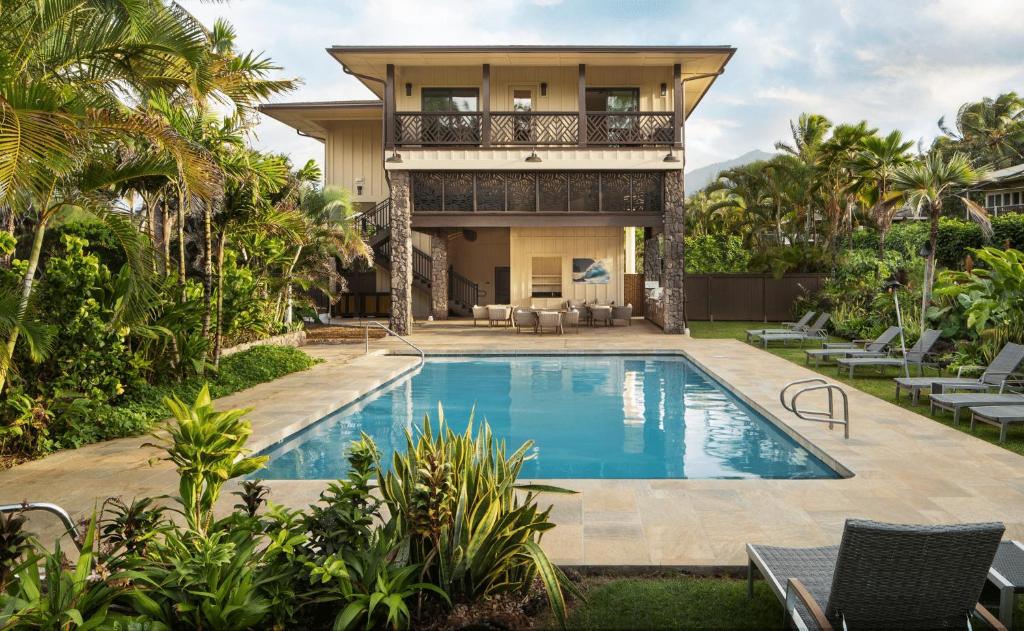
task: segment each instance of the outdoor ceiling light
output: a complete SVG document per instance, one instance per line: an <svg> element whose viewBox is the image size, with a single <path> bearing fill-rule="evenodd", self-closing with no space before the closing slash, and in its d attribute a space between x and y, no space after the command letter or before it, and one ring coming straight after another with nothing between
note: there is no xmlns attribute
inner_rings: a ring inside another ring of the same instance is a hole
<svg viewBox="0 0 1024 631"><path fill-rule="evenodd" d="M663 158L663 162L676 163L680 162L680 159L674 155L673 150L671 147L669 153Z"/></svg>
<svg viewBox="0 0 1024 631"><path fill-rule="evenodd" d="M535 151L532 151L530 155L526 157L525 161L532 163L539 163L543 160L537 155Z"/></svg>
<svg viewBox="0 0 1024 631"><path fill-rule="evenodd" d="M391 156L385 161L388 163L402 163L403 161L401 155L397 152L393 152Z"/></svg>

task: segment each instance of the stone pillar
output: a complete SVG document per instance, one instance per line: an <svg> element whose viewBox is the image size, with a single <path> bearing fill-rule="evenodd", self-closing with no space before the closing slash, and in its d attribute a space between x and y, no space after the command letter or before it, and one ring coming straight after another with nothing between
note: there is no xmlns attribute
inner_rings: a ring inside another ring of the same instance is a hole
<svg viewBox="0 0 1024 631"><path fill-rule="evenodd" d="M408 335L413 320L412 311L412 245L410 181L410 173L403 171L390 171L389 178L391 197L390 226L391 303L390 328L400 335Z"/></svg>
<svg viewBox="0 0 1024 631"><path fill-rule="evenodd" d="M659 242L657 236L652 228L644 228L644 239L643 270L645 281L658 281L661 277L661 263Z"/></svg>
<svg viewBox="0 0 1024 631"><path fill-rule="evenodd" d="M432 259L431 272L431 313L435 320L447 320L449 310L448 305L449 299L448 276L448 240L447 235L443 230L431 236L431 255Z"/></svg>
<svg viewBox="0 0 1024 631"><path fill-rule="evenodd" d="M682 170L665 172L664 197L664 255L661 285L664 289L664 332L669 333L681 334L686 326L684 282L685 270L685 199L683 174Z"/></svg>

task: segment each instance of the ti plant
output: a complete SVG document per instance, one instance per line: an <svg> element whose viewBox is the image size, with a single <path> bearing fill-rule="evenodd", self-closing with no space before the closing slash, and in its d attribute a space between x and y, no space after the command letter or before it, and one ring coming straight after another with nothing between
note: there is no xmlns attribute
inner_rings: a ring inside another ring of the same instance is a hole
<svg viewBox="0 0 1024 631"><path fill-rule="evenodd" d="M475 600L504 592L525 591L538 576L543 582L553 614L564 624L566 610L563 588L576 589L549 560L539 544L542 533L555 527L549 519L550 508L541 511L537 500L539 492L573 493L553 486L517 484L517 478L533 444L529 441L507 456L504 443L495 440L486 421L475 430L472 418L464 434L455 434L444 422L443 410L439 408L439 424L436 434L428 417L418 438L408 432L406 453L395 452L392 469L381 477L381 492L397 532L408 539L410 562L423 565L423 576L458 600Z"/></svg>
<svg viewBox="0 0 1024 631"><path fill-rule="evenodd" d="M165 508L156 504L153 498L136 499L127 504L119 498L110 498L104 502L100 524L100 532L103 543L115 549L123 546L127 552L144 556L150 543L159 535L168 532L171 522L164 516Z"/></svg>
<svg viewBox="0 0 1024 631"><path fill-rule="evenodd" d="M20 562L31 549L31 541L28 533L25 529L25 518L20 512L0 515L0 592L5 589L9 581L13 578L15 569Z"/></svg>
<svg viewBox="0 0 1024 631"><path fill-rule="evenodd" d="M175 464L180 477L179 495L185 517L190 528L202 535L209 530L213 520L212 510L226 481L258 470L267 460L266 456L247 457L246 442L251 433L251 425L243 419L249 409L236 409L219 412L213 409L208 388L205 384L193 404L189 406L176 397L165 398L165 404L172 412L177 422L167 424L163 433L154 433L155 442L146 445L164 449L167 454L166 458Z"/></svg>
<svg viewBox="0 0 1024 631"><path fill-rule="evenodd" d="M271 489L260 480L246 480L241 483L241 490L232 493L240 498L240 503L234 505L235 509L242 512L250 518L255 518L259 510L267 501L266 497Z"/></svg>

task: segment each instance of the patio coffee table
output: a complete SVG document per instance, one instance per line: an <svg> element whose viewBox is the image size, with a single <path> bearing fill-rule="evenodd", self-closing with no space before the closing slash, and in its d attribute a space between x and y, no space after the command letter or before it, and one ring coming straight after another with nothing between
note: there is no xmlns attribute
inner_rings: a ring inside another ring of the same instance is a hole
<svg viewBox="0 0 1024 631"><path fill-rule="evenodd" d="M1000 591L999 619L1007 629L1012 629L1012 619L1018 594L1024 591L1024 544L1017 541L1004 541L1000 544L988 574L988 581L996 586Z"/></svg>

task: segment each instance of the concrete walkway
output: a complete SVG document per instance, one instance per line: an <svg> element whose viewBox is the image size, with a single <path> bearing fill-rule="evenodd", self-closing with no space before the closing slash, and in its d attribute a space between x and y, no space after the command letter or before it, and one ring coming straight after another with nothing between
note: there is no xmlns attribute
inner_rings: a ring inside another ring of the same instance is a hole
<svg viewBox="0 0 1024 631"><path fill-rule="evenodd" d="M1008 537L1024 538L1024 458L861 392L851 390L851 438L844 441L841 430L796 419L778 404L778 391L787 381L814 376L818 373L736 340L699 340L667 335L637 319L632 326L584 330L579 334L536 336L462 322L428 323L416 326L411 339L428 352L683 352L769 417L774 417L793 435L852 472L854 477L838 480L548 480L582 492L574 496L550 496L557 528L544 537L544 546L556 562L572 565L636 565L717 566L745 564L744 542L810 546L837 543L845 519L853 517L908 523L943 523L996 520L1006 523ZM150 451L139 449L142 439L126 439L59 454L0 473L0 500L54 500L80 513L107 495L174 493L175 476L165 462L149 467ZM253 448L260 449L408 369L418 361L408 357L368 356L343 362L335 356L341 347L306 347L307 351L329 362L217 402L226 407L255 406ZM301 508L315 500L325 483L319 481L272 481L272 500ZM376 349L403 353L409 349L393 339L373 343Z"/></svg>

